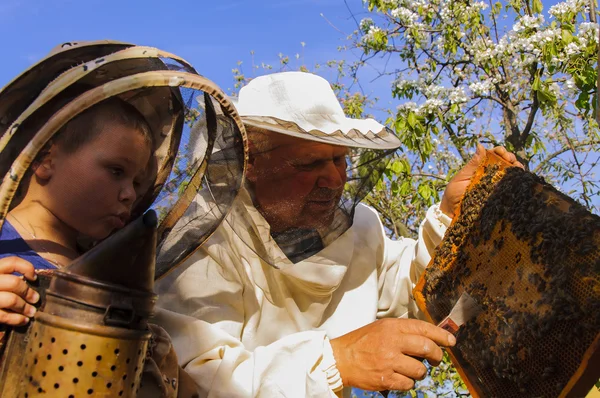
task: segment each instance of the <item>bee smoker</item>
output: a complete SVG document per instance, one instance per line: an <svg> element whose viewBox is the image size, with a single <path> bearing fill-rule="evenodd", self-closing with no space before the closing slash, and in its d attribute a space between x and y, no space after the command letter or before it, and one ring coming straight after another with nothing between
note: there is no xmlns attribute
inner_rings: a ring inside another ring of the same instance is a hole
<svg viewBox="0 0 600 398"><path fill-rule="evenodd" d="M28 326L12 329L0 361L0 398L47 396L79 397L86 396L110 396L135 397L139 386L144 361L151 334L147 327L147 322L152 313L156 300L153 290L157 220L156 213L151 210L77 259L70 265L47 276L38 276L42 305Z"/></svg>

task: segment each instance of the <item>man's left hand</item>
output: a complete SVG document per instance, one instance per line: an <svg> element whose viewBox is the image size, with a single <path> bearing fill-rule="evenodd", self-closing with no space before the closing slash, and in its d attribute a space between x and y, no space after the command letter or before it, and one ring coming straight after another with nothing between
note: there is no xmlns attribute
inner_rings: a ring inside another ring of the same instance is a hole
<svg viewBox="0 0 600 398"><path fill-rule="evenodd" d="M465 166L454 176L448 184L444 193L440 206L440 210L449 217L453 217L471 179L479 165L485 158L485 148L479 143L475 154ZM523 168L523 165L517 161L516 157L513 153L509 152L503 147L495 147L492 151L514 166Z"/></svg>

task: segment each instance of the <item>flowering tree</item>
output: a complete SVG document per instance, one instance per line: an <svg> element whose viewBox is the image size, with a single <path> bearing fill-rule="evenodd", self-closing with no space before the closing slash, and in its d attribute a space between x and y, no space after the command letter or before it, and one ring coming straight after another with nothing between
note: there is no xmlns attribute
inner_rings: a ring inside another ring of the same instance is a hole
<svg viewBox="0 0 600 398"><path fill-rule="evenodd" d="M514 0L509 2L441 0L365 0L371 15L362 20L353 37L353 47L363 55L350 69L350 76L357 82L360 78L361 67L379 57L392 61L393 67L381 70L379 75L392 77L392 94L400 103L387 120L399 135L407 151L391 167L388 182L382 183L371 199L389 219L406 226L414 233L415 220L420 218L425 207L438 197L449 175L470 156L468 152L477 141L491 145L503 145L515 153L521 162L532 171L542 175L593 210L598 211L599 181L595 175L600 139L595 113L597 93L598 25L593 4L586 0L569 0L552 6L545 14L540 0Z"/></svg>

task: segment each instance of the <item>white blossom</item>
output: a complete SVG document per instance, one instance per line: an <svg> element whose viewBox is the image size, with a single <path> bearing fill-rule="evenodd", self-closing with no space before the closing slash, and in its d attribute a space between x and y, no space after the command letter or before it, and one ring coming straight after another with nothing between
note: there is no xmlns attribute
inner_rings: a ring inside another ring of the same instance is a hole
<svg viewBox="0 0 600 398"><path fill-rule="evenodd" d="M489 79L484 81L471 83L468 88L473 92L474 95L484 95L489 94L493 87L492 83Z"/></svg>
<svg viewBox="0 0 600 398"><path fill-rule="evenodd" d="M427 99L423 105L419 108L420 113L425 114L429 114L436 113L444 104L445 103L441 100L437 99L433 98L435 99Z"/></svg>
<svg viewBox="0 0 600 398"><path fill-rule="evenodd" d="M365 43L370 41L374 39L375 35L377 32L381 32L381 29L378 27L374 25L370 25L367 32L362 38L362 42Z"/></svg>
<svg viewBox="0 0 600 398"><path fill-rule="evenodd" d="M549 12L550 15L555 17L560 18L565 15L571 13L575 13L582 9L586 4L586 0L568 0L557 4L550 7Z"/></svg>
<svg viewBox="0 0 600 398"><path fill-rule="evenodd" d="M391 15L395 18L400 20L406 25L411 25L418 21L419 15L405 7L399 7L391 11Z"/></svg>
<svg viewBox="0 0 600 398"><path fill-rule="evenodd" d="M544 22L544 16L542 15L532 16L524 15L517 21L513 27L514 32L520 32L526 29L532 29L539 28Z"/></svg>
<svg viewBox="0 0 600 398"><path fill-rule="evenodd" d="M410 102L406 102L397 106L397 110L400 111L416 111L418 108L417 104L411 101Z"/></svg>
<svg viewBox="0 0 600 398"><path fill-rule="evenodd" d="M459 104L463 103L468 102L469 98L466 95L463 88L459 86L453 90L451 90L449 95L448 98L452 104Z"/></svg>
<svg viewBox="0 0 600 398"><path fill-rule="evenodd" d="M364 32L364 31L368 31L369 27L372 27L370 26L374 25L374 21L370 18L365 18L363 19L362 19L359 25L360 30Z"/></svg>
<svg viewBox="0 0 600 398"><path fill-rule="evenodd" d="M580 53L581 51L577 43L573 42L571 42L566 46L565 51L566 55L569 56L575 55Z"/></svg>

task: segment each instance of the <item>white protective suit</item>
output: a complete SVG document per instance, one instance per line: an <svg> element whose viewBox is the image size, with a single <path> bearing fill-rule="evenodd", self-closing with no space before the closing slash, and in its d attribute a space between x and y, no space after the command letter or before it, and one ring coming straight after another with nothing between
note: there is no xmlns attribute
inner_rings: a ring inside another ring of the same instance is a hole
<svg viewBox="0 0 600 398"><path fill-rule="evenodd" d="M329 341L381 318L415 316L418 310L412 296L412 289L429 261L434 248L439 244L450 221L436 206L431 207L420 227L418 241L404 238L394 242L386 237L378 214L370 207L360 204L356 208L352 227L318 254L298 263L278 264L278 269L266 263L238 237L227 222L223 223L211 238L179 267L158 283L157 289L160 299L155 322L167 330L171 337L181 365L198 384L203 397L321 397L350 396L350 388L343 388ZM260 225L267 223L252 205L248 195L241 194L235 201L234 210L243 211ZM270 239L267 231L263 231L263 241L279 249Z"/></svg>

